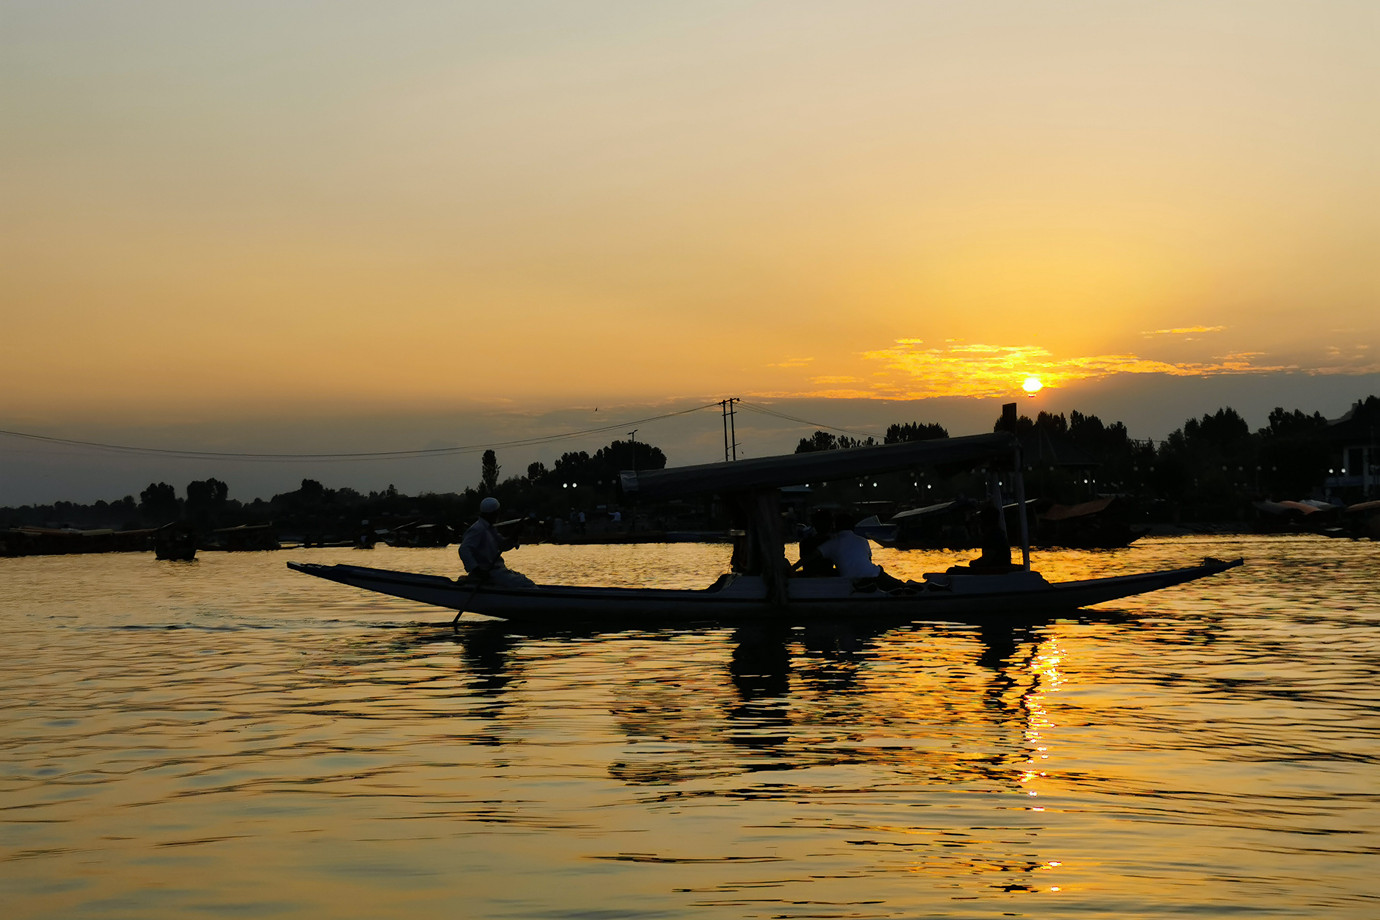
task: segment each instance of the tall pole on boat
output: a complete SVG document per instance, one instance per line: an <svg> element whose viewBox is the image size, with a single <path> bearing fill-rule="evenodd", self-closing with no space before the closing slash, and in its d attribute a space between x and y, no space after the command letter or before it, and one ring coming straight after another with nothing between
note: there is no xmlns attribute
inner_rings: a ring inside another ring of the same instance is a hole
<svg viewBox="0 0 1380 920"><path fill-rule="evenodd" d="M1027 572L1031 569L1029 532L1023 474L1024 470L1022 451L1017 434L1018 426L1018 408L1016 403L1009 403L1002 406L1002 426L1008 430L1017 438L1013 451L1013 463L1015 495L1017 507L1022 551L1023 567ZM1030 391L1032 397L1035 391Z"/></svg>
<svg viewBox="0 0 1380 920"><path fill-rule="evenodd" d="M1022 564L1025 571L1030 571L1031 567L1029 530L1027 518L1026 498L1024 484L1022 452L1018 443L1014 450L1014 461L1016 501L1018 506L1018 519L1020 523L1020 533L1022 552Z"/></svg>
<svg viewBox="0 0 1380 920"><path fill-rule="evenodd" d="M1031 529L1025 517L1025 460L1021 455L1021 442L1015 431L1018 425L1016 403L1006 403L1002 408L1002 427L1009 431L1017 440L1012 452L1012 469L1016 476L1016 516L1021 524L1021 566L1027 571L1031 570ZM1036 396L1033 389L1030 396Z"/></svg>

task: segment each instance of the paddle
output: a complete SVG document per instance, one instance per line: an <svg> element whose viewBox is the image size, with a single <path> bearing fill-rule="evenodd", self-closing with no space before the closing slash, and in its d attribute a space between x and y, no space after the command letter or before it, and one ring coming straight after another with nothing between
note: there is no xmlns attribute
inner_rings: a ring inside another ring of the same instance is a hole
<svg viewBox="0 0 1380 920"><path fill-rule="evenodd" d="M482 579L475 578L473 588L461 603L457 605L457 613L452 622L452 630L458 632L458 621L463 614L465 608L482 586Z"/></svg>

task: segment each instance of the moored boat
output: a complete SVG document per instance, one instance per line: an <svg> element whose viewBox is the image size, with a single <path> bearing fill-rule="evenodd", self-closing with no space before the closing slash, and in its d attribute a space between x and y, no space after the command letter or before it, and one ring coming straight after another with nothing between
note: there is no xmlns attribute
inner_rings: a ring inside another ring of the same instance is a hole
<svg viewBox="0 0 1380 920"><path fill-rule="evenodd" d="M172 561L191 561L195 559L198 547L198 540L196 531L186 523L174 522L156 529L154 537L154 550L156 559Z"/></svg>

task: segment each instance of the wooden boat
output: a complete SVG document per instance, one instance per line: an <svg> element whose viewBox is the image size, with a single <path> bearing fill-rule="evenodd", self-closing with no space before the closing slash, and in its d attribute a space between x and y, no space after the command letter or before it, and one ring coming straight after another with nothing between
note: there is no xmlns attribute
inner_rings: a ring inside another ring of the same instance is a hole
<svg viewBox="0 0 1380 920"><path fill-rule="evenodd" d="M1207 560L1201 565L1164 571L1050 584L1036 572L1019 569L1003 573L951 572L928 574L911 588L895 593L858 588L851 580L837 577L790 579L786 604L772 603L763 577L729 574L705 590L541 585L535 588L503 588L444 577L339 564L329 565L288 562L291 569L347 585L448 609L534 623L590 620L647 623L833 619L847 617L911 620L963 621L972 619L1041 617L1170 587L1230 569L1242 561Z"/></svg>
<svg viewBox="0 0 1380 920"><path fill-rule="evenodd" d="M874 582L835 577L790 577L784 554L779 507L779 487L938 464L981 464L1019 469L1018 442L1008 435L996 434L755 459L622 474L623 493L647 502L715 491L728 502L744 535L734 548L732 570L705 589L559 586L503 587L467 580L354 566L287 563L296 571L366 590L459 611L468 612L532 623L587 621L643 623L876 618L895 620L972 620L1040 617L1170 587L1231 569L1242 561L1205 560L1201 566L1051 584L1030 568L1029 537L1021 515L1022 563L992 570L958 566L887 591ZM1018 474L1011 482L1022 492Z"/></svg>

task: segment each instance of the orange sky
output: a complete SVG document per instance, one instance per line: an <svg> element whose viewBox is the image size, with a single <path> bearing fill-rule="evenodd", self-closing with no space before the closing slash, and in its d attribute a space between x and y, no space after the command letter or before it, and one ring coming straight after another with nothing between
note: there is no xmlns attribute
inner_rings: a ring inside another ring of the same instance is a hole
<svg viewBox="0 0 1380 920"><path fill-rule="evenodd" d="M1015 396L1028 373L1059 387L1135 375L1299 374L1337 377L1338 392L1360 396L1346 378L1380 373L1380 105L1380 7L1371 2L1259 3L506 3L7 3L0 11L0 203L1 427L81 436L82 425L367 412L551 408L716 398Z"/></svg>

